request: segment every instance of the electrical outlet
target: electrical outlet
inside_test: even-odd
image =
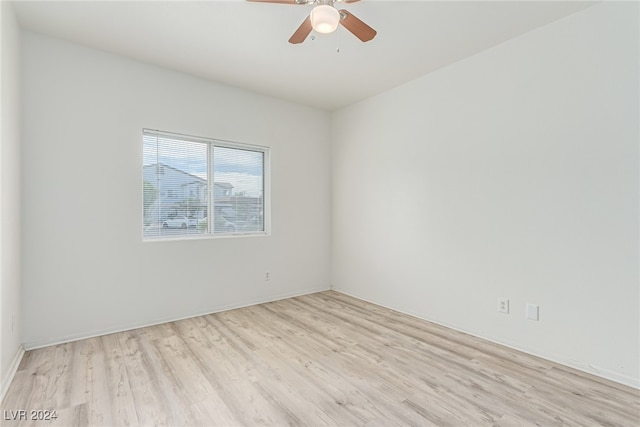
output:
[[[509,299],[505,298],[498,298],[498,300],[497,311],[501,313],[508,314],[509,312]]]
[[[539,321],[539,306],[535,304],[527,304],[526,307],[526,318],[530,320]]]
[[[265,273],[264,280],[266,281],[270,281],[270,272],[266,271]]]

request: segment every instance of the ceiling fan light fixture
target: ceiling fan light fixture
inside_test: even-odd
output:
[[[332,6],[328,5],[318,5],[311,11],[310,18],[313,29],[319,33],[326,34],[334,32],[336,30],[340,20],[340,12]]]

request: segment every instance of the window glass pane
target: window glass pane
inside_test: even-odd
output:
[[[213,202],[214,216],[214,233],[247,233],[264,231],[264,152],[216,146],[213,149],[214,198]]]
[[[167,137],[144,135],[143,142],[143,206],[144,238],[177,237],[207,233],[208,178],[207,173],[208,144],[197,142],[178,140]]]
[[[234,143],[143,129],[143,239],[181,238],[201,235],[248,234],[265,232],[265,164],[269,149]]]

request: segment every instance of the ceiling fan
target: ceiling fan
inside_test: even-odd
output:
[[[301,5],[312,4],[313,8],[310,14],[289,39],[289,43],[296,44],[302,43],[313,30],[325,34],[334,32],[339,24],[344,27],[359,39],[364,42],[371,40],[376,36],[377,32],[369,26],[345,9],[337,10],[334,5],[339,2],[350,3],[354,3],[361,0],[246,0],[250,2],[273,3],[284,4]]]

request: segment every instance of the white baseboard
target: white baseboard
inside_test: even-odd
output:
[[[436,324],[456,331],[482,339],[486,341],[522,352],[536,357],[581,371],[595,376],[637,389],[640,389],[640,379],[633,378],[619,373],[594,366],[586,362],[571,359],[555,354],[549,354],[541,353],[533,349],[528,348],[515,344],[502,342],[476,334],[472,332],[414,313],[407,312],[394,307],[389,306],[373,301],[336,289],[332,287],[333,291],[367,302],[399,312],[410,316]]]
[[[21,362],[25,352],[25,348],[22,346],[20,346],[17,351],[7,373],[2,379],[0,386],[0,402],[1,404],[13,380],[16,373]]]
[[[208,308],[203,310],[164,317],[141,322],[136,322],[90,331],[28,342],[23,344],[26,351],[75,341],[97,337],[105,335],[137,329],[180,320],[246,307],[280,300],[329,290],[329,287],[302,290],[274,295],[267,298],[260,298],[219,306]]]

